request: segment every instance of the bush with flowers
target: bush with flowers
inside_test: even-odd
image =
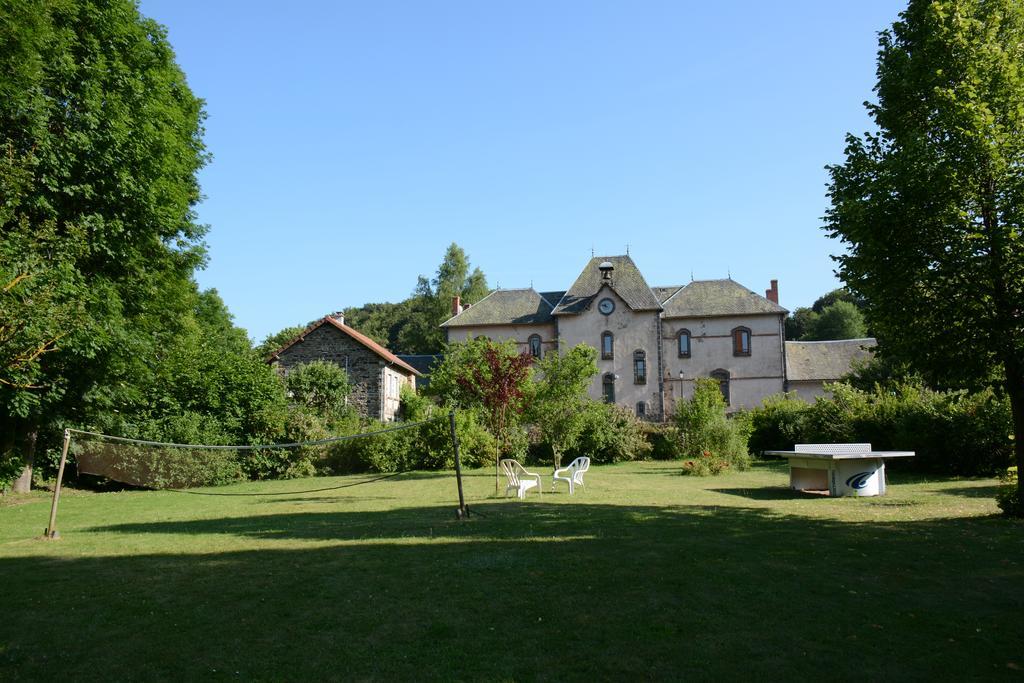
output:
[[[715,475],[727,470],[743,470],[750,466],[750,458],[747,448],[748,433],[744,422],[727,419],[726,406],[717,381],[709,378],[697,379],[693,396],[690,400],[680,402],[675,418],[676,426],[682,441],[681,448],[683,456],[683,473],[701,476]]]

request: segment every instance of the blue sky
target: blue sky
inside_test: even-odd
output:
[[[206,141],[214,160],[200,175],[206,199],[198,209],[201,221],[209,224],[209,266],[197,276],[202,287],[215,287],[253,339],[351,305],[405,299],[421,274],[431,276],[449,243],[458,242],[494,286],[566,289],[590,256],[630,252],[652,286],[727,276],[759,292],[779,278],[782,305],[793,310],[838,285],[829,256],[840,248],[820,228],[827,205],[825,165],[842,161],[845,132],[863,132],[871,125],[861,103],[873,96],[877,32],[890,25],[906,3],[887,0],[790,1],[778,3],[452,1],[298,2],[143,0],[141,10],[167,27],[171,43],[195,93],[207,101]]]

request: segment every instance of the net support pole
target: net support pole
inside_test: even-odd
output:
[[[462,520],[468,519],[468,510],[465,504],[461,471],[459,444],[456,431],[455,410],[449,412],[449,421],[454,453],[454,459],[459,499],[459,507],[457,511],[457,517]]]
[[[55,524],[62,483],[71,436],[70,429],[65,429],[61,455],[51,508],[48,527],[45,531],[45,538],[54,540],[60,537],[56,529]]]

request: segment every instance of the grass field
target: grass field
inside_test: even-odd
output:
[[[50,503],[43,493],[0,501],[0,679],[223,679],[242,680],[392,679],[584,680],[659,679],[1013,679],[1024,670],[1024,524],[997,518],[992,480],[924,481],[891,476],[889,496],[871,499],[830,499],[787,492],[785,466],[760,464],[753,471],[703,479],[680,476],[678,464],[649,462],[591,468],[585,492],[530,495],[525,502],[493,499],[493,473],[473,470],[466,478],[467,497],[479,515],[461,524],[454,519],[456,488],[451,473],[411,473],[359,486],[366,476],[251,483],[206,491],[231,496],[165,492],[91,493],[70,491],[62,499],[59,542],[37,540],[46,524]]]

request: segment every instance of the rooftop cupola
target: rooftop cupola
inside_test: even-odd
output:
[[[601,279],[603,283],[612,283],[612,274],[615,266],[609,261],[604,261],[599,264],[598,268],[601,274]]]

